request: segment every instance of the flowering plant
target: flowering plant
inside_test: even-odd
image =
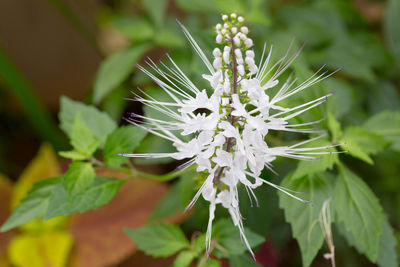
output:
[[[34,167],[28,168],[35,178],[28,185],[34,184],[29,193],[25,178],[20,182],[25,186],[11,215],[1,227],[2,232],[28,224],[98,208],[113,200],[108,206],[98,211],[103,221],[91,220],[104,234],[90,229],[92,240],[87,240],[86,225],[81,233],[85,238],[75,238],[75,230],[68,229],[73,235],[63,253],[65,259],[72,246],[74,255],[95,255],[96,261],[88,260],[94,266],[110,266],[138,249],[153,257],[168,257],[178,267],[185,267],[194,262],[199,266],[220,266],[228,259],[231,266],[258,266],[279,247],[280,265],[295,265],[299,259],[285,255],[290,249],[291,237],[295,238],[300,248],[303,266],[309,266],[315,258],[319,261],[329,260],[332,266],[347,259],[348,252],[341,243],[346,242],[379,266],[397,266],[396,241],[395,233],[377,197],[367,184],[379,193],[386,192],[376,181],[380,172],[390,188],[398,182],[395,165],[399,147],[400,112],[384,110],[389,102],[387,95],[394,96],[394,85],[381,72],[381,63],[392,71],[391,60],[383,61],[385,51],[370,34],[353,35],[353,29],[364,30],[360,25],[349,24],[347,11],[341,0],[319,1],[301,8],[291,3],[278,12],[262,13],[264,2],[250,0],[248,10],[243,6],[228,7],[228,1],[207,0],[202,2],[215,2],[224,13],[236,11],[246,15],[246,20],[235,13],[222,16],[222,21],[213,28],[212,37],[198,27],[217,22],[213,13],[187,17],[184,23],[194,36],[178,21],[182,31],[176,26],[175,15],[163,19],[162,12],[167,10],[167,0],[140,0],[147,13],[137,17],[111,16],[112,36],[128,38],[124,47],[104,60],[95,79],[91,104],[85,104],[66,97],[61,97],[60,127],[68,139],[71,149],[57,153],[71,162],[65,173],[49,179]],[[168,63],[158,63],[143,55],[150,54],[155,59],[161,47],[175,50]],[[299,47],[295,38],[286,53],[282,50],[294,34],[302,41],[310,39],[311,44],[292,53],[292,47]],[[191,1],[171,1],[191,13]],[[72,225],[81,224],[89,214],[72,216]],[[47,156],[41,156],[40,167],[44,171],[50,162]],[[256,46],[266,36],[273,45]],[[128,97],[132,83],[144,87],[132,90],[133,98]],[[186,51],[184,35],[194,50]],[[331,76],[339,66],[344,66],[340,75]],[[31,258],[41,253],[42,247],[38,246]],[[211,49],[205,40],[215,38]],[[320,250],[329,250],[322,256],[317,256]],[[391,207],[385,196],[383,206]],[[328,6],[340,2],[340,8]],[[271,256],[267,264],[275,265]],[[382,80],[371,82],[380,75]],[[109,247],[112,252],[102,254]],[[341,19],[332,15],[341,13]],[[283,215],[288,224],[282,224]],[[367,167],[376,161],[380,164]],[[23,262],[33,262],[27,257]]]
[[[254,255],[246,237],[239,207],[238,184],[242,184],[248,193],[250,200],[254,199],[258,207],[258,200],[253,190],[263,184],[267,184],[302,202],[308,203],[289,192],[290,190],[272,183],[260,177],[264,167],[274,172],[272,163],[278,156],[306,160],[314,160],[316,155],[330,154],[325,150],[338,145],[307,147],[302,146],[324,136],[322,135],[288,146],[270,147],[267,134],[271,131],[285,131],[303,133],[317,133],[322,131],[314,128],[303,128],[312,125],[319,124],[321,120],[298,124],[288,122],[302,113],[323,103],[332,93],[294,107],[286,108],[280,105],[281,101],[313,85],[328,76],[317,73],[299,85],[294,85],[296,80],[291,76],[283,83],[279,84],[280,76],[298,56],[299,52],[292,56],[287,55],[270,67],[271,49],[266,56],[265,45],[258,67],[255,61],[255,53],[253,49],[253,40],[248,37],[249,30],[244,24],[244,18],[233,13],[229,16],[222,15],[223,24],[216,24],[216,43],[220,46],[213,50],[214,59],[212,64],[185,27],[180,24],[186,36],[210,72],[202,76],[210,83],[213,92],[209,97],[205,89],[201,90],[192,82],[170,57],[173,68],[165,66],[164,71],[151,60],[146,64],[162,78],[159,78],[143,67],[138,67],[155,81],[170,97],[171,102],[163,102],[150,97],[146,99],[137,95],[133,100],[138,101],[170,117],[172,121],[165,121],[132,113],[127,121],[149,132],[172,142],[177,152],[168,153],[120,154],[124,156],[140,158],[156,158],[171,157],[178,160],[189,159],[179,167],[185,169],[195,165],[198,172],[202,172],[206,178],[198,191],[186,209],[191,208],[200,196],[209,202],[209,219],[206,240],[207,254],[210,250],[211,230],[216,204],[220,204],[229,211],[234,225],[238,227],[242,239],[253,257]],[[280,88],[273,97],[267,93],[276,87]],[[190,136],[190,140],[186,143],[179,137]]]

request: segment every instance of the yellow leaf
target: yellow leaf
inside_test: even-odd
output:
[[[24,170],[14,187],[13,195],[11,203],[12,208],[15,208],[19,203],[21,199],[25,197],[27,193],[31,188],[33,184],[41,180],[52,177],[60,175],[61,171],[57,156],[50,144],[44,142],[41,146],[37,155],[29,164]]]
[[[12,240],[8,250],[9,259],[12,265],[18,267],[61,267],[66,266],[68,257],[73,244],[72,237],[67,232],[59,231],[50,231],[52,232],[47,232],[35,234],[27,233],[19,235]]]

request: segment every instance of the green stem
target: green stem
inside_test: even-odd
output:
[[[134,168],[119,168],[118,170],[125,172],[131,175],[132,178],[139,177],[152,180],[164,182],[169,181],[187,172],[195,169],[197,165],[193,165],[189,167],[182,170],[178,170],[170,172],[166,174],[161,175],[157,175],[151,174],[137,170]]]

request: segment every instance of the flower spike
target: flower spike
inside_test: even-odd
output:
[[[214,92],[209,96],[204,89],[200,91],[168,54],[172,67],[162,64],[160,68],[149,58],[147,64],[157,75],[140,66],[141,70],[156,82],[170,97],[170,101],[159,101],[145,94],[146,99],[137,95],[132,99],[168,116],[172,121],[165,121],[132,113],[126,120],[149,132],[172,142],[177,151],[172,153],[130,154],[120,154],[127,157],[146,158],[171,157],[178,160],[188,160],[178,168],[186,168],[195,164],[198,172],[204,173],[207,178],[185,210],[190,209],[201,196],[210,203],[206,240],[207,256],[211,249],[211,232],[216,205],[221,204],[230,214],[234,225],[238,227],[242,242],[254,258],[254,254],[246,237],[239,206],[238,185],[242,184],[245,188],[252,204],[253,199],[258,207],[258,201],[253,191],[257,187],[266,184],[303,203],[310,203],[296,196],[297,192],[274,184],[261,178],[261,172],[266,168],[275,174],[272,163],[277,157],[284,157],[305,160],[312,160],[329,153],[325,150],[336,145],[303,148],[302,146],[323,137],[322,135],[298,143],[290,146],[272,147],[265,141],[270,130],[304,133],[314,133],[322,131],[312,127],[323,120],[319,120],[305,123],[290,124],[289,120],[325,102],[332,93],[294,107],[284,107],[279,104],[283,100],[292,96],[328,77],[321,69],[303,83],[295,86],[296,80],[292,74],[279,86],[280,75],[287,70],[299,54],[300,50],[293,55],[287,54],[275,64],[270,64],[272,48],[267,52],[265,43],[260,62],[256,64],[253,40],[249,37],[250,29],[244,25],[244,18],[234,13],[229,16],[222,14],[222,22],[215,26],[217,47],[212,51],[213,61],[209,60],[185,27],[178,21],[185,35],[210,72],[203,75]],[[266,93],[270,88],[279,88],[274,96]]]

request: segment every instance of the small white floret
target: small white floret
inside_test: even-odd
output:
[[[249,34],[247,33],[249,32],[247,27],[246,26],[242,26],[240,29],[241,32],[245,34]]]
[[[219,33],[216,37],[216,42],[219,44],[221,44],[223,39],[223,36],[220,34]]]
[[[219,48],[215,48],[213,51],[213,55],[214,57],[218,57],[221,56],[222,53],[221,52]]]
[[[252,39],[248,38],[244,41],[245,46],[249,48],[253,46],[253,42]]]
[[[238,19],[238,21],[242,23],[243,21],[244,23],[244,18],[241,16],[239,16]]]

